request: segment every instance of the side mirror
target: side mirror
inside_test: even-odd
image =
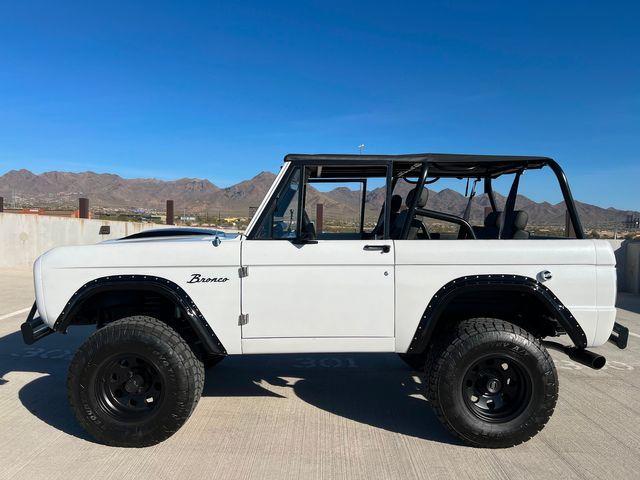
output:
[[[295,245],[316,244],[319,242],[311,236],[308,232],[301,232],[300,236],[293,239],[290,241]]]

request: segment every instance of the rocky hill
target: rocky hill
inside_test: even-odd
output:
[[[0,177],[0,196],[5,196],[5,204],[10,205],[16,197],[22,206],[75,207],[80,196],[90,197],[91,206],[154,209],[163,210],[165,199],[174,199],[177,211],[201,212],[232,214],[246,216],[258,206],[276,177],[272,172],[262,172],[252,178],[226,188],[221,188],[206,179],[186,178],[170,181],[164,181],[152,178],[126,179],[114,174],[101,174],[90,172],[75,173],[54,171],[37,175],[25,169],[9,171]],[[356,218],[359,210],[359,193],[343,187],[327,191],[308,190],[308,204],[324,203],[327,218],[342,219]],[[540,225],[560,225],[564,223],[564,203],[536,202],[520,195],[516,206],[527,211],[530,216],[530,223]],[[625,221],[627,214],[636,212],[606,208],[579,202],[578,207],[583,223],[587,226],[600,225],[604,226]],[[429,208],[460,215],[466,207],[467,199],[459,193],[449,188],[438,191],[430,191]],[[384,200],[384,190],[378,187],[367,194],[367,217],[376,217]],[[475,222],[481,222],[485,206],[490,205],[486,195],[479,195],[474,199],[471,218]],[[398,188],[404,198],[411,186],[402,182]],[[504,204],[504,197],[497,193],[498,204]]]

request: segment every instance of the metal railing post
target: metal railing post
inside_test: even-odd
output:
[[[87,198],[79,198],[79,218],[89,219],[89,199]]]
[[[166,203],[166,224],[169,225],[174,225],[174,201],[172,200],[167,200]]]
[[[323,232],[323,204],[319,203],[317,204],[316,205],[316,233],[319,234]]]

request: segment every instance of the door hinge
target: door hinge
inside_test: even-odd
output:
[[[249,319],[249,315],[247,314],[241,314],[239,315],[238,324],[240,326],[245,325],[248,323]]]
[[[248,267],[246,266],[242,266],[244,267],[240,267],[238,271],[240,279],[248,276]]]

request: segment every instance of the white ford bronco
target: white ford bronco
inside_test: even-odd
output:
[[[158,443],[175,433],[191,415],[203,390],[204,370],[229,355],[316,352],[394,352],[424,376],[425,396],[446,428],[467,445],[504,448],[528,440],[544,427],[553,412],[558,397],[558,376],[547,347],[561,350],[575,361],[599,369],[606,359],[586,349],[610,341],[624,349],[629,332],[615,321],[616,275],[614,254],[608,242],[586,239],[567,181],[559,165],[550,158],[437,154],[389,155],[288,155],[276,179],[243,235],[231,239],[207,230],[180,228],[155,229],[94,245],[55,248],[38,258],[34,266],[36,302],[21,330],[26,344],[78,325],[97,325],[71,362],[68,375],[68,398],[79,423],[98,440],[109,445],[139,447]],[[529,223],[526,198],[518,195],[519,184],[530,174],[548,170],[565,203],[566,223],[561,233],[539,218]],[[453,213],[442,206],[451,190],[432,191],[428,186],[438,182],[445,187],[466,181],[465,205]],[[509,190],[505,198],[494,190],[500,185]],[[566,336],[563,343],[549,341],[549,337]],[[476,198],[476,184],[484,188]]]

